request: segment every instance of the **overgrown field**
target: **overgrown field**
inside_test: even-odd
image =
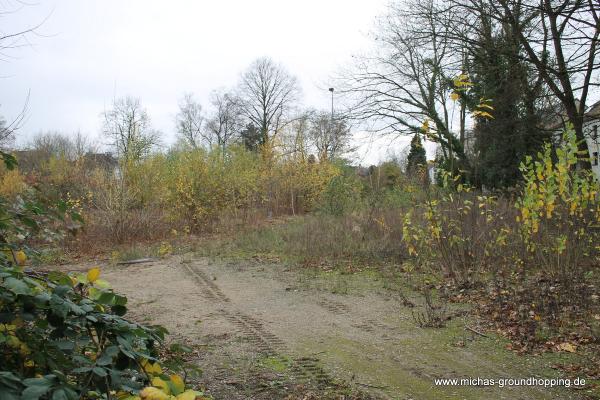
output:
[[[72,255],[108,254],[114,261],[149,256],[158,257],[189,249],[213,257],[253,258],[266,262],[275,261],[344,274],[372,270],[386,277],[391,289],[399,279],[423,296],[424,309],[413,314],[420,326],[434,329],[445,325],[445,303],[470,301],[489,329],[497,331],[511,340],[510,349],[519,352],[578,352],[590,361],[584,365],[556,365],[570,375],[600,378],[600,311],[597,274],[600,250],[600,210],[598,183],[590,172],[576,169],[578,148],[573,133],[566,132],[563,147],[554,151],[549,144],[536,158],[528,158],[520,165],[524,183],[513,192],[485,193],[468,186],[461,177],[439,172],[437,185],[426,183],[421,177],[407,176],[397,164],[390,162],[366,170],[335,162],[259,154],[234,145],[225,155],[221,150],[183,149],[121,162],[114,169],[91,166],[83,161],[50,154],[33,170],[4,170],[0,190],[15,208],[28,199],[39,199],[48,204],[59,202],[68,215],[63,222],[77,235],[58,238],[59,247],[47,245],[36,235],[15,235],[12,249],[25,249],[40,263],[64,260],[63,249]]]

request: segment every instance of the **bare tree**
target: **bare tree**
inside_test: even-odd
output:
[[[76,159],[79,159],[90,153],[98,153],[98,146],[96,142],[87,135],[83,134],[81,131],[77,131],[73,140],[73,153]]]
[[[409,135],[419,132],[426,133],[428,139],[439,143],[445,160],[458,159],[463,168],[468,164],[460,137],[453,129],[455,103],[450,100],[452,78],[462,73],[462,54],[452,51],[448,33],[449,26],[443,22],[447,16],[435,9],[435,0],[421,1],[411,1],[390,6],[390,12],[381,19],[379,33],[376,39],[379,44],[378,51],[373,55],[358,58],[355,69],[342,78],[343,93],[350,102],[349,113],[354,120],[369,122],[371,131],[382,133],[396,133]],[[461,118],[459,129],[464,130],[464,110],[458,109],[455,114]]]
[[[205,132],[205,119],[202,110],[202,105],[195,101],[191,93],[186,93],[179,104],[179,112],[176,117],[176,128],[178,133],[185,144],[194,148],[199,148],[203,142],[210,147],[212,144],[212,137]]]
[[[297,160],[305,161],[310,157],[310,153],[313,147],[311,144],[310,134],[312,110],[307,110],[294,117],[292,121],[284,128],[280,139],[283,149],[282,155]]]
[[[30,25],[24,29],[8,32],[0,28],[0,62],[6,62],[14,58],[11,53],[16,50],[30,45],[30,37],[38,34],[37,30],[42,26],[45,21],[44,20],[35,25]],[[18,115],[8,122],[5,118],[0,117],[0,150],[4,150],[13,144],[15,137],[15,133],[22,125],[26,118],[29,101],[29,95],[28,93],[26,99],[22,108]],[[5,17],[18,12],[22,7],[34,5],[24,1],[16,0],[5,0],[0,3],[0,20]],[[4,158],[8,154],[3,154]]]
[[[5,118],[0,115],[0,150],[5,150],[11,147],[14,143],[16,137],[16,133],[21,127],[25,120],[26,119],[29,101],[29,93],[21,110],[18,115],[9,122]]]
[[[41,157],[45,158],[54,157],[67,159],[71,160],[75,158],[74,143],[67,135],[57,131],[49,131],[47,132],[41,132],[34,136],[30,143],[29,148],[40,154]]]
[[[518,52],[518,59],[510,64],[523,64],[522,70],[527,69],[530,81],[521,83],[528,95],[537,97],[530,104],[535,103],[540,110],[546,110],[546,118],[550,117],[548,111],[553,110],[564,120],[573,124],[579,143],[581,154],[589,154],[583,132],[583,122],[590,90],[600,85],[599,76],[598,44],[600,31],[600,2],[592,0],[448,0],[438,2],[438,10],[449,10],[451,28],[447,31],[451,41],[470,52],[487,45],[480,40],[491,33],[481,31],[493,27],[492,35],[499,29],[515,45],[506,47],[507,57],[514,57],[507,52]],[[589,163],[584,156],[579,163],[580,167],[590,168]],[[479,21],[488,21],[483,25]]]
[[[349,146],[351,136],[349,124],[346,118],[340,116],[333,119],[331,115],[328,111],[319,111],[312,109],[307,109],[296,115],[284,128],[278,142],[282,144],[283,150],[282,155],[305,161],[312,156],[313,160],[316,154],[321,161],[330,160],[340,157],[352,150]]]
[[[243,75],[239,87],[239,91],[242,102],[242,111],[248,121],[258,128],[261,136],[260,145],[270,144],[273,139],[284,125],[289,122],[289,116],[294,104],[298,99],[300,91],[297,79],[286,71],[281,65],[277,65],[270,58],[260,58],[253,62]]]
[[[243,124],[241,112],[240,100],[230,93],[223,91],[214,91],[211,95],[210,101],[213,108],[212,113],[206,125],[207,131],[214,139],[224,155],[226,147],[239,133],[243,128]]]
[[[53,157],[64,158],[71,160],[75,160],[80,158],[91,152],[97,152],[97,145],[88,136],[81,133],[80,131],[76,132],[74,136],[65,134],[58,131],[50,131],[46,132],[41,132],[34,136],[27,147],[45,158]]]
[[[573,124],[582,154],[589,154],[583,131],[584,116],[590,88],[599,87],[598,73],[600,63],[598,59],[600,28],[600,3],[595,0],[487,0],[491,10],[490,16],[510,25],[524,50],[523,59],[533,66],[552,92],[560,101],[568,120]],[[592,167],[586,156],[579,164],[586,169]]]
[[[24,171],[42,171],[47,163],[51,158],[71,161],[76,159],[74,143],[68,135],[57,131],[38,132],[29,142],[26,147],[28,150],[18,153],[18,160],[20,164],[20,168]]]
[[[44,20],[35,25],[30,25],[27,27],[17,31],[7,32],[0,28],[0,61],[7,61],[15,57],[10,53],[20,48],[30,46],[30,37],[38,34],[38,30],[43,24],[46,21]],[[15,13],[22,9],[23,7],[35,5],[35,3],[31,4],[20,0],[4,0],[0,2],[0,19]]]
[[[334,159],[341,156],[347,151],[350,137],[350,131],[347,120],[341,117],[333,118],[330,113],[323,111],[316,111],[311,113],[310,122],[310,138],[316,149],[318,154],[319,160],[323,160]]]
[[[14,130],[9,127],[5,118],[0,115],[0,149],[5,149],[9,148],[13,144],[15,137]]]
[[[145,109],[141,105],[139,99],[131,97],[126,97],[115,99],[111,109],[102,114],[104,120],[103,131],[106,136],[110,138],[118,156],[123,158],[126,161],[133,161],[138,160],[149,153],[152,148],[158,144],[159,137],[159,133],[151,128],[149,118]]]

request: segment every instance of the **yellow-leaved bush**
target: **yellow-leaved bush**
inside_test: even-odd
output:
[[[429,194],[428,198],[418,202],[415,208],[404,215],[402,239],[409,255],[415,258],[420,265],[428,264],[441,268],[441,272],[456,284],[469,285],[479,280],[480,276],[488,271],[501,272],[501,267],[512,261],[512,255],[506,251],[511,233],[510,225],[506,215],[511,210],[507,201],[498,197],[476,193],[471,187],[457,183],[459,176],[453,178],[447,175],[444,180],[445,184],[441,190]],[[449,189],[451,185],[454,189]]]
[[[112,159],[105,164],[86,163],[84,158],[72,159],[62,156],[51,156],[32,165],[26,177],[45,194],[51,198],[64,200],[86,217],[85,231],[72,241],[81,245],[119,243],[133,240],[165,239],[173,229],[184,232],[225,229],[261,219],[266,214],[275,216],[310,212],[315,209],[332,179],[340,174],[340,168],[327,160],[317,161],[313,158],[291,154],[270,148],[252,152],[239,144],[232,144],[225,148],[207,148],[175,147],[164,153],[152,153],[139,158]],[[6,190],[19,191],[17,183],[25,179],[16,172],[4,177]]]
[[[23,176],[18,169],[13,169],[15,170],[3,171],[0,175],[0,195],[5,198],[14,200],[17,196],[22,194],[27,188],[24,177]]]
[[[339,173],[338,168],[327,162],[313,163],[304,160],[289,159],[282,157],[266,157],[262,154],[253,153],[240,146],[231,146],[225,154],[220,151],[199,149],[185,150],[172,153],[168,158],[168,176],[166,185],[168,202],[167,207],[171,210],[173,218],[187,221],[192,229],[198,229],[213,222],[225,213],[235,217],[250,209],[265,208],[272,212],[293,214],[313,210],[317,201],[331,179]]]
[[[173,217],[186,221],[191,229],[197,229],[213,221],[225,210],[238,210],[261,202],[260,193],[260,167],[257,156],[241,148],[232,148],[224,157],[221,151],[213,151],[209,152],[203,149],[196,149],[174,152],[168,159],[168,176],[166,186],[168,202]]]
[[[272,177],[277,183],[277,190],[274,197],[277,202],[276,206],[283,212],[287,212],[291,214],[301,213],[313,210],[316,206],[318,201],[332,179],[341,173],[340,169],[331,163],[327,162],[314,163],[307,160],[299,159],[301,160],[285,160],[280,163],[277,169],[273,170]]]
[[[537,264],[543,265],[551,275],[566,279],[572,279],[582,272],[582,264],[585,259],[592,259],[598,256],[600,248],[600,203],[598,202],[599,184],[592,171],[578,168],[578,159],[589,156],[578,152],[576,135],[572,129],[568,127],[562,138],[562,145],[556,149],[556,158],[553,157],[551,144],[546,144],[542,152],[538,153],[537,158],[527,157],[520,167],[525,179],[524,190],[516,205],[519,212],[517,218],[520,228],[520,232],[529,254]]]
[[[521,192],[515,202],[508,196],[491,196],[476,192],[449,176],[444,177],[445,187],[440,190],[432,190],[426,199],[417,203],[415,209],[405,214],[402,239],[408,253],[421,265],[428,264],[441,267],[443,273],[457,283],[468,283],[477,279],[478,273],[489,274],[524,272],[542,272],[565,283],[580,281],[600,254],[600,205],[598,201],[599,184],[592,171],[578,168],[578,161],[583,155],[579,153],[574,132],[569,128],[563,135],[561,145],[556,147],[554,157],[552,144],[546,144],[536,158],[526,157],[520,167],[524,180]]]

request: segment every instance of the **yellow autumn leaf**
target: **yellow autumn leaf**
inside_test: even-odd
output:
[[[29,355],[31,352],[28,346],[24,343],[23,343],[19,346],[19,350],[22,355]]]
[[[16,325],[12,324],[0,324],[0,332],[7,332],[10,334],[14,334],[15,328],[16,330]]]
[[[538,180],[544,180],[544,177],[541,171],[539,171],[538,170],[537,175]]]
[[[554,212],[555,206],[553,203],[552,203],[550,203],[546,205],[546,216],[548,219],[551,218],[553,210]]]
[[[460,97],[460,95],[456,92],[452,92],[454,93],[451,93],[450,97],[453,101],[457,101]]]
[[[182,378],[178,375],[172,375],[171,374],[170,379],[172,383],[172,387],[174,388],[173,393],[174,394],[176,395],[183,392],[185,389],[185,384]]]
[[[147,359],[143,359],[140,364],[141,364],[142,367],[147,374],[153,375],[153,364],[149,361]]]
[[[162,379],[158,377],[154,377],[151,382],[153,386],[159,388],[165,393],[168,395],[170,394],[170,388],[167,382]]]
[[[87,274],[87,278],[89,283],[93,283],[99,278],[100,274],[100,269],[97,267],[90,269]]]
[[[490,113],[483,111],[475,111],[473,114],[478,117],[492,119],[494,118]]]
[[[155,375],[159,375],[163,373],[163,371],[161,367],[158,363],[154,363],[153,366],[153,372]]]
[[[193,390],[188,390],[176,396],[176,400],[195,400],[197,395],[195,391]]]
[[[171,397],[170,396],[159,389],[154,387],[145,387],[139,394],[141,399],[144,400],[167,400]]]
[[[147,363],[143,364],[145,370],[148,374],[153,375],[161,375],[163,372],[161,367],[158,363],[154,363],[146,362]]]
[[[464,74],[461,74],[454,79],[454,86],[457,87],[466,87],[474,85],[467,79],[469,79],[468,75]]]
[[[121,391],[116,392],[116,398],[119,400],[125,400],[127,399],[132,400],[133,397],[138,397],[139,400],[139,396],[135,396],[128,392],[124,391],[121,390]]]
[[[27,258],[26,254],[21,250],[20,250],[16,252],[15,253],[15,259],[18,265],[21,266],[25,265]]]
[[[564,351],[572,353],[575,353],[576,351],[576,346],[570,343],[566,342],[558,345],[558,349]]]
[[[424,132],[426,134],[430,132],[429,121],[427,118],[423,123],[421,127],[422,132]]]

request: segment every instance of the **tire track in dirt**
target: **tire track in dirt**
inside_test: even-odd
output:
[[[398,330],[395,327],[382,323],[377,320],[372,319],[368,319],[361,323],[353,324],[352,326],[361,330],[368,333],[373,334],[384,331],[384,332],[393,333]],[[395,339],[392,335],[388,334],[384,334],[379,337],[385,341],[394,341]]]
[[[184,268],[189,272],[196,284],[203,286],[205,298],[217,303],[227,303],[228,308],[222,308],[216,311],[212,316],[220,316],[232,324],[254,347],[260,354],[273,359],[283,364],[289,364],[290,371],[295,379],[300,383],[314,382],[321,386],[331,386],[333,379],[320,365],[320,360],[315,357],[297,357],[290,359],[282,354],[290,354],[289,350],[283,341],[275,335],[268,331],[260,321],[238,310],[234,310],[230,300],[210,278],[197,266],[184,264]],[[321,305],[333,312],[348,312],[349,308],[343,304],[333,301],[323,301]],[[222,379],[226,373],[226,369],[220,368],[218,374]]]
[[[353,327],[371,334],[382,331],[391,332],[395,330],[395,328],[391,326],[374,319],[365,319],[363,322],[352,324]],[[329,299],[321,299],[317,304],[328,311],[337,315],[341,315],[350,313],[350,307],[340,302]],[[385,341],[391,341],[395,340],[394,337],[384,333],[380,338]]]
[[[215,301],[219,301],[227,303],[231,301],[210,278],[204,272],[197,268],[192,267],[191,265],[181,263],[184,267],[190,274],[196,283],[204,286],[206,290],[202,291],[202,293],[207,299]]]
[[[283,341],[265,329],[261,323],[255,319],[239,312],[235,312],[231,313],[226,310],[221,310],[223,316],[237,327],[261,353],[283,364],[287,364],[290,360],[281,354],[289,353],[289,350]],[[306,383],[312,381],[325,386],[329,385],[333,380],[331,376],[325,372],[319,364],[320,360],[314,357],[299,357],[291,360],[290,370],[296,379],[300,382]]]
[[[238,311],[231,312],[222,308],[219,314],[236,327],[238,331],[244,335],[252,345],[266,356],[273,356],[286,348],[283,341],[265,330],[259,321]]]
[[[346,305],[342,303],[333,300],[327,299],[321,299],[317,304],[329,311],[333,313],[340,314],[346,314],[350,312],[350,308]]]

